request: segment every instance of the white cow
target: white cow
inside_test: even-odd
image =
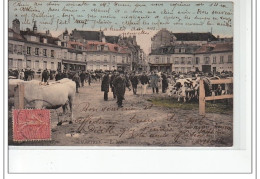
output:
[[[65,114],[65,110],[68,103],[70,107],[71,117],[70,123],[72,123],[73,118],[72,107],[73,100],[75,96],[76,90],[76,83],[71,80],[67,79],[63,79],[61,80],[56,82],[52,82],[47,85],[41,85],[41,83],[40,82],[35,80],[22,82],[24,84],[24,90],[25,108],[33,108],[40,109],[44,108],[49,109],[56,109],[60,107],[63,107],[63,111]],[[58,125],[62,125],[62,122],[58,121]]]

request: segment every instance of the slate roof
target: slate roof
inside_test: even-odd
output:
[[[119,39],[119,36],[105,36],[105,38],[106,42],[110,43],[114,43],[112,44],[117,43],[118,43]]]
[[[98,51],[97,48],[98,45],[102,45],[106,46],[104,45],[108,46],[108,51],[112,52],[121,53],[129,53],[129,49],[126,47],[119,46],[118,44],[107,43],[95,41],[88,41],[88,43],[86,45],[86,50],[89,51]],[[104,49],[103,51],[105,51]]]
[[[57,45],[57,43],[55,42],[60,41],[60,39],[56,37],[52,37],[51,35],[48,35],[44,33],[36,33],[32,31],[28,30],[26,31],[20,31],[21,35],[24,36],[28,35],[31,36],[35,36],[40,38],[40,42],[43,43],[44,40],[42,39],[47,39],[48,44],[52,44]]]
[[[219,43],[215,44],[207,44],[202,46],[194,52],[197,54],[204,53],[212,53],[216,52],[214,53],[221,52],[232,52],[233,50],[233,43]]]
[[[14,32],[13,29],[9,28],[8,27],[8,32],[12,32],[13,34],[13,38],[16,39],[21,40],[25,40],[25,38],[20,34]]]
[[[214,41],[218,40],[214,35],[209,32],[207,33],[196,33],[190,32],[192,33],[172,33],[177,39],[177,41]]]
[[[100,40],[100,31],[85,31],[73,30],[71,34],[72,38],[77,39],[93,40],[98,41]],[[101,35],[104,36],[104,34],[105,33],[101,32]]]

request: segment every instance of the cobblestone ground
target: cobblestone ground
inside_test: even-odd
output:
[[[95,82],[90,86],[87,84],[79,89],[74,102],[73,109],[74,120],[72,125],[68,123],[69,115],[59,116],[63,109],[51,110],[52,137],[52,141],[25,142],[17,143],[12,142],[11,130],[9,130],[9,145],[36,145],[75,146],[164,146],[233,146],[233,118],[232,114],[228,115],[207,113],[205,117],[199,116],[198,110],[192,110],[170,109],[152,105],[149,99],[156,97],[166,97],[166,94],[152,94],[152,90],[148,89],[146,96],[142,97],[140,94],[140,89],[138,89],[137,95],[133,95],[132,91],[126,91],[125,99],[123,102],[123,108],[117,108],[116,99],[114,99],[110,90],[108,102],[103,100],[103,92],[101,92],[100,82]],[[60,126],[57,127],[58,117],[65,122]],[[9,125],[11,119],[9,117]]]

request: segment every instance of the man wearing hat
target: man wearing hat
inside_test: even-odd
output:
[[[124,72],[121,70],[119,70],[119,76],[116,76],[113,82],[114,89],[116,94],[118,107],[123,107],[122,104],[122,100],[124,99],[125,89],[127,86],[129,89],[130,90],[128,81],[126,79],[124,75]]]
[[[110,82],[109,78],[109,74],[110,73],[106,72],[102,80],[101,89],[102,92],[103,90],[104,94],[104,100],[107,101],[108,99],[109,86]]]

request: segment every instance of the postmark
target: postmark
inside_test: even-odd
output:
[[[13,110],[13,141],[21,142],[24,141],[28,141],[47,140],[51,140],[51,131],[50,114],[50,110],[40,109],[17,109]]]

